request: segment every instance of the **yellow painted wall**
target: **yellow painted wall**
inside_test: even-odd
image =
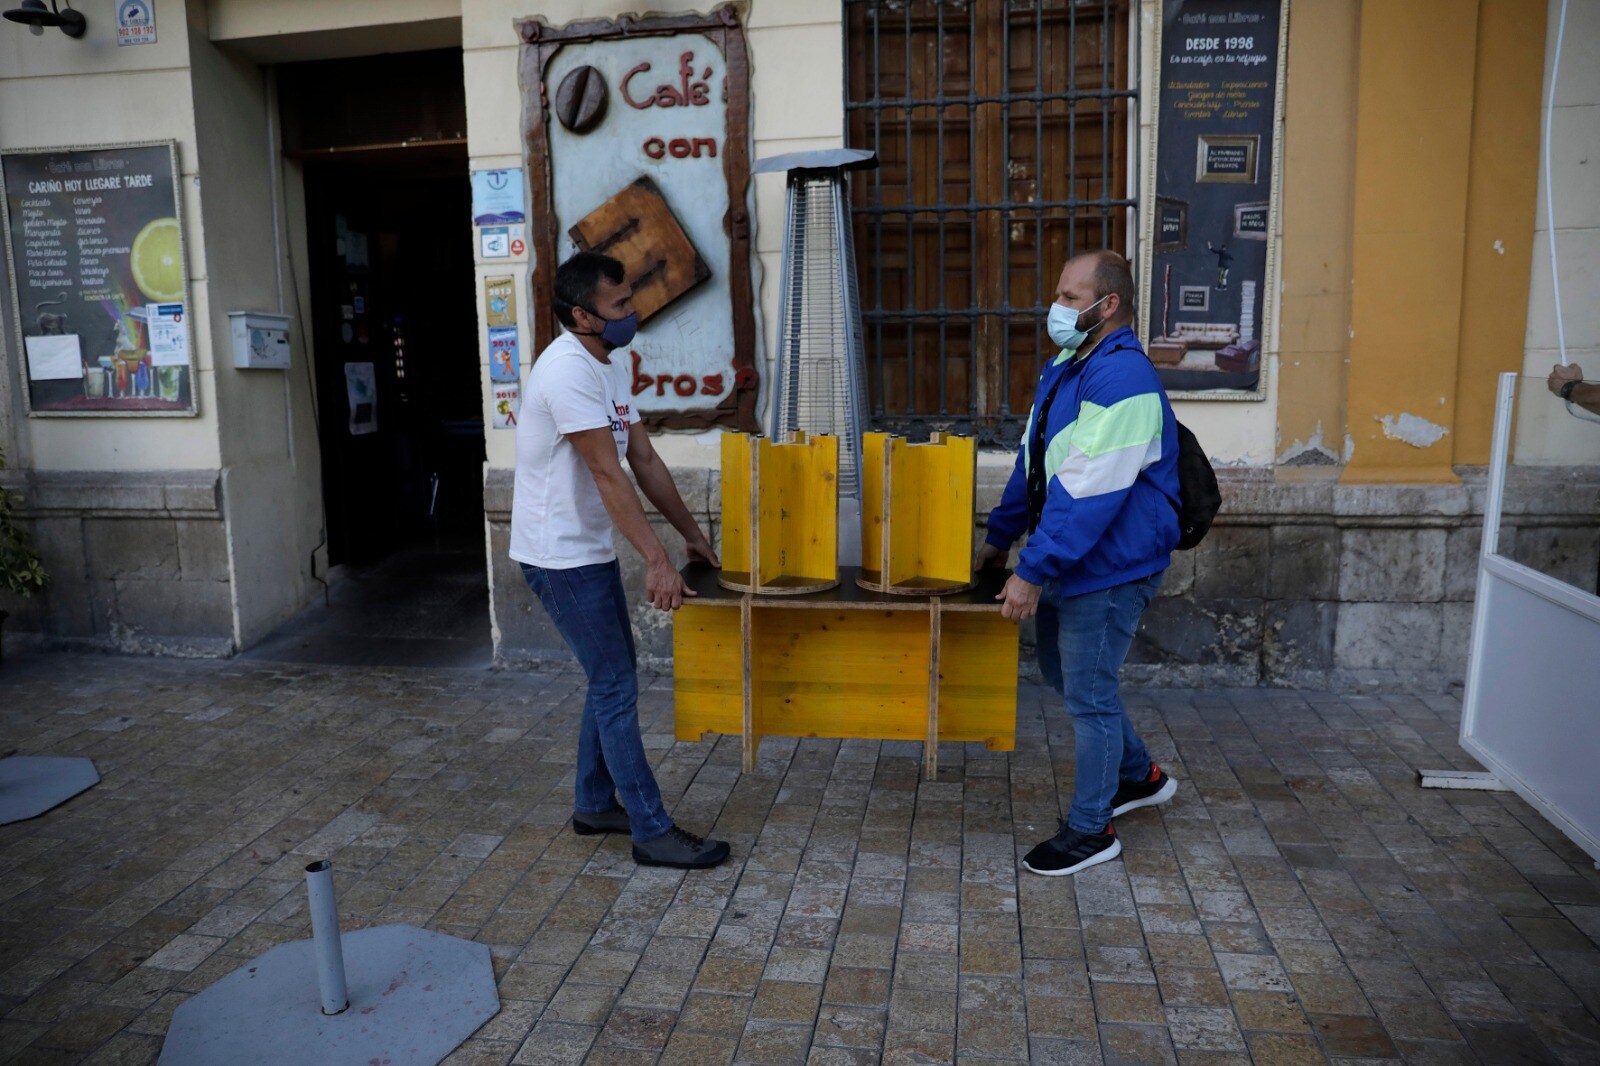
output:
[[[1345,481],[1446,482],[1457,480],[1452,468],[1457,356],[1459,344],[1474,69],[1477,51],[1477,0],[1414,0],[1405,4],[1365,4],[1361,14],[1348,417],[1352,451]]]
[[[1541,130],[1540,118],[1545,37],[1545,0],[1479,0],[1476,77],[1472,131],[1453,459],[1457,465],[1485,465],[1489,460],[1497,375],[1520,368],[1528,305],[1528,278],[1532,257]]]
[[[1291,9],[1283,160],[1279,386],[1276,461],[1293,467],[1328,468],[1341,461],[1344,450],[1345,402],[1350,313],[1351,229],[1353,220],[1357,53],[1361,0],[1321,0],[1297,4]]]

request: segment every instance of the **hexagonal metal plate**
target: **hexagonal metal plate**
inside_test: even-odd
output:
[[[277,946],[213,984],[175,1010],[159,1061],[162,1066],[309,1063],[359,1066],[439,1063],[500,1010],[488,946],[406,925],[387,925],[344,934],[342,940],[350,1007],[332,1017],[321,1014],[313,941],[305,940]]]
[[[48,811],[99,782],[100,777],[90,759],[78,757],[13,756],[0,760],[0,825],[35,817]]]

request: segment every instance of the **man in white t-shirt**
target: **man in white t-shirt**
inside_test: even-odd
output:
[[[615,351],[630,344],[638,323],[622,264],[610,257],[584,252],[559,266],[553,282],[554,311],[566,330],[540,354],[529,374],[517,429],[517,456],[510,553],[586,673],[588,683],[577,756],[573,828],[579,835],[631,831],[635,862],[686,869],[714,866],[728,858],[728,843],[703,839],[676,826],[665,810],[640,737],[636,656],[628,608],[613,542],[613,528],[619,529],[647,562],[646,596],[658,610],[675,610],[689,590],[649,523],[621,461],[626,458],[640,489],[683,537],[690,558],[721,565],[633,409],[629,366]]]

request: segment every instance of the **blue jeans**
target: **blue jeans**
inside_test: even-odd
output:
[[[547,569],[521,564],[523,575],[581,665],[588,682],[578,746],[575,787],[575,813],[594,814],[615,810],[619,795],[628,814],[632,838],[638,844],[664,835],[674,823],[663,807],[659,789],[644,752],[637,709],[638,690],[634,641],[618,562],[612,562],[566,569]]]
[[[1052,600],[1048,590],[1040,603],[1036,620],[1038,661],[1044,678],[1063,698],[1073,720],[1076,742],[1075,790],[1066,824],[1078,832],[1103,833],[1112,819],[1112,800],[1121,781],[1143,781],[1151,770],[1151,757],[1128,717],[1119,694],[1119,675],[1141,615],[1155,596],[1165,572],[1103,590]]]

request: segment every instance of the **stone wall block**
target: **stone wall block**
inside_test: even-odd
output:
[[[1447,531],[1446,562],[1444,585],[1444,600],[1451,601],[1471,600],[1475,595],[1479,556],[1482,540],[1482,525],[1466,525]]]
[[[1262,628],[1263,600],[1244,598],[1200,602],[1180,597],[1158,597],[1144,613],[1130,655],[1130,662],[1154,664],[1236,665],[1257,662]]]
[[[1158,592],[1158,596],[1183,596],[1192,593],[1195,583],[1196,567],[1196,550],[1174,551],[1171,556],[1171,562]]]
[[[1436,670],[1442,634],[1442,611],[1435,605],[1415,603],[1373,603],[1342,603],[1336,625],[1334,657],[1337,666],[1354,670],[1387,669]]]
[[[1446,529],[1411,529],[1369,528],[1344,530],[1338,598],[1345,601],[1370,602],[1438,602],[1443,596],[1446,565]]]
[[[1469,602],[1450,602],[1441,605],[1441,633],[1440,650],[1437,668],[1452,678],[1464,678],[1468,662],[1474,605]]]
[[[166,508],[173,511],[205,512],[210,511],[221,512],[221,477],[217,471],[171,471],[164,474],[163,496]]]
[[[182,578],[187,581],[227,581],[232,578],[225,533],[226,527],[224,522],[203,520],[179,520],[175,523],[178,553]]]
[[[527,585],[518,563],[509,557],[509,525],[504,522],[490,522],[490,570],[492,611],[498,632],[497,661],[523,663],[546,661],[570,661],[572,657],[555,627]]]
[[[175,523],[169,519],[123,518],[87,518],[83,524],[89,573],[95,577],[109,579],[177,580],[181,572]]]
[[[1332,525],[1280,525],[1272,528],[1270,534],[1270,559],[1268,566],[1267,597],[1276,600],[1331,600],[1337,596],[1340,570],[1340,530]]]
[[[1331,669],[1334,665],[1335,639],[1340,605],[1329,602],[1287,601],[1266,603],[1262,648],[1264,677],[1276,680],[1288,680],[1305,672]]]
[[[1194,595],[1201,599],[1262,596],[1265,592],[1267,571],[1268,531],[1265,527],[1238,526],[1234,527],[1214,527],[1196,549]]]
[[[233,630],[231,587],[227,582],[165,580],[119,579],[114,581],[115,606],[111,615],[114,633],[119,629],[135,636],[231,638]]]
[[[1591,528],[1564,526],[1524,526],[1516,530],[1514,535],[1502,534],[1501,552],[1516,561],[1589,593],[1597,591],[1597,572],[1600,568],[1600,520]]]

